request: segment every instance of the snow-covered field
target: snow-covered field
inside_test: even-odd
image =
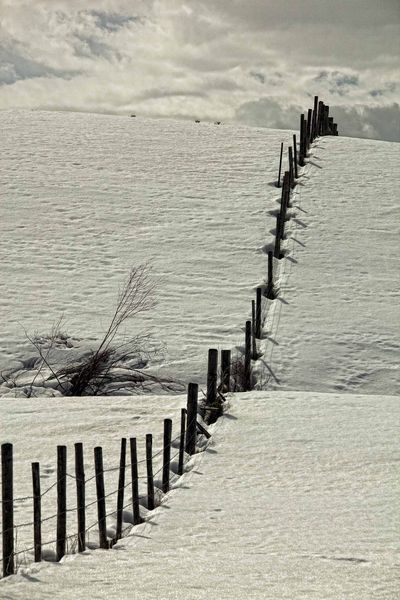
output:
[[[361,600],[398,598],[399,589],[399,529],[400,525],[398,432],[400,419],[400,406],[397,397],[283,392],[254,392],[233,397],[228,415],[216,424],[212,444],[207,451],[192,459],[187,472],[146,523],[135,528],[133,535],[119,542],[114,550],[89,552],[82,556],[67,557],[62,563],[32,565],[26,572],[0,582],[2,597],[12,600],[31,598],[82,599],[86,598],[153,599],[275,599]],[[113,409],[117,400],[108,398],[101,401],[97,413],[92,409],[87,425],[87,440],[91,443],[104,436],[117,452],[117,435],[134,433],[136,426],[128,423],[132,398],[117,399],[121,413],[109,411],[110,429],[115,421],[114,434],[104,432],[101,436],[95,431],[105,419],[103,402],[110,402]],[[39,440],[32,439],[31,455],[41,455],[62,437],[59,423],[52,434],[46,432],[41,448]],[[74,406],[73,413],[82,430],[88,414],[85,407]],[[73,421],[65,404],[59,413],[70,425]],[[31,423],[29,415],[21,415],[21,426]],[[29,449],[18,451],[28,459]],[[65,440],[71,435],[69,424]]]
[[[266,256],[260,249],[273,238],[269,232],[275,221],[267,211],[275,206],[276,190],[269,185],[277,176],[279,148],[282,137],[289,142],[289,132],[258,130],[238,126],[67,113],[8,111],[0,113],[2,134],[1,183],[3,191],[0,219],[0,259],[3,271],[0,287],[3,332],[0,347],[0,367],[3,371],[13,360],[33,356],[23,330],[47,334],[62,314],[66,333],[84,343],[103,334],[113,312],[119,287],[132,266],[151,259],[156,286],[157,307],[128,326],[127,335],[140,331],[152,332],[155,343],[168,346],[153,365],[163,374],[189,381],[204,382],[208,347],[230,347],[242,342],[241,328],[249,313],[252,288],[261,282],[266,274]]]
[[[236,598],[393,599],[400,593],[395,571],[399,564],[399,404],[399,275],[398,253],[399,212],[394,192],[399,145],[338,137],[318,140],[295,190],[288,229],[285,260],[279,262],[279,299],[265,303],[263,354],[256,367],[258,385],[268,391],[233,396],[227,416],[216,424],[211,446],[188,463],[188,471],[147,521],[109,552],[89,551],[82,557],[67,557],[62,564],[36,564],[0,584],[5,598],[104,598],[112,594],[122,598]],[[272,243],[279,192],[274,186],[280,141],[291,142],[289,132],[261,130],[234,126],[89,115],[10,111],[0,113],[3,134],[0,231],[2,336],[0,350],[0,367],[23,368],[20,362],[33,354],[22,329],[47,333],[61,314],[65,315],[65,330],[83,347],[102,334],[112,312],[118,288],[131,265],[151,258],[157,286],[157,307],[126,331],[151,330],[156,344],[166,344],[166,351],[150,367],[165,375],[205,384],[207,348],[241,346],[253,291],[266,275],[266,248]],[[12,398],[12,388],[1,385],[1,440],[15,443],[15,497],[30,496],[30,461],[41,461],[43,490],[55,482],[56,444],[68,444],[69,472],[73,472],[73,442],[84,442],[86,473],[92,472],[93,446],[103,445],[106,468],[117,466],[121,437],[137,436],[142,459],[145,433],[154,433],[156,451],[161,447],[163,418],[173,417],[175,437],[184,396],[151,395],[98,398]],[[16,505],[16,524],[31,521],[31,500]],[[28,526],[18,531],[17,550],[32,547],[32,533]],[[44,498],[43,516],[55,514],[54,488]],[[54,538],[55,522],[44,524],[46,541]],[[106,489],[116,489],[116,472],[107,473]],[[74,506],[74,481],[68,480],[68,507]],[[73,510],[68,516],[70,532],[75,527]],[[115,506],[115,496],[107,500],[107,511]],[[94,490],[88,486],[88,503],[94,498]],[[95,546],[95,530],[89,540]]]

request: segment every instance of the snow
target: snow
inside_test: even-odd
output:
[[[215,425],[211,446],[190,460],[188,470],[145,523],[137,527],[111,551],[98,551],[67,557],[60,563],[44,563],[30,566],[18,575],[1,582],[3,595],[10,600],[26,598],[121,598],[153,599],[216,598],[223,600],[240,598],[267,599],[395,599],[399,591],[398,569],[400,547],[398,534],[400,509],[398,485],[400,405],[397,397],[289,392],[252,392],[233,396],[228,414]],[[102,413],[102,401],[118,402],[121,409],[132,405],[132,398],[112,399],[102,399],[98,411]],[[85,417],[86,408],[76,406],[73,412],[78,422]],[[127,426],[122,427],[117,417],[116,433],[127,432]],[[60,413],[70,422],[69,410]],[[93,427],[99,426],[92,409]],[[33,454],[40,444],[33,439]],[[108,419],[113,422],[115,413],[109,412]]]
[[[146,520],[108,552],[96,550],[96,528],[89,535],[90,549],[83,556],[69,555],[60,563],[31,564],[32,532],[30,526],[18,529],[19,575],[0,581],[1,592],[8,598],[150,598],[240,598],[391,599],[399,596],[399,524],[398,464],[400,331],[398,265],[399,210],[394,193],[400,148],[395,144],[337,137],[318,139],[295,188],[282,261],[275,261],[278,299],[263,301],[264,335],[259,344],[262,358],[253,365],[260,391],[230,396],[228,413],[212,427],[211,444],[188,462],[184,477],[173,476],[173,489],[152,513],[142,510]],[[137,436],[140,458],[144,457],[144,434],[153,433],[155,453],[161,449],[163,418],[173,418],[173,438],[178,434],[183,395],[129,395],[89,398],[46,398],[54,392],[49,382],[35,379],[38,398],[11,398],[34,380],[36,363],[22,328],[45,336],[62,313],[67,335],[58,339],[54,354],[61,365],[64,356],[78,356],[101,336],[111,316],[119,286],[132,265],[151,258],[158,287],[156,308],[127,327],[126,336],[145,329],[153,334],[154,346],[167,349],[155,356],[147,369],[183,380],[205,383],[207,348],[241,348],[254,290],[266,277],[266,251],[272,245],[279,192],[274,186],[280,142],[291,143],[289,132],[210,124],[65,113],[0,111],[3,136],[0,180],[5,192],[0,215],[0,257],[4,273],[0,286],[3,334],[0,343],[0,371],[11,371],[19,386],[0,385],[1,440],[15,443],[15,497],[31,496],[30,462],[40,461],[42,492],[56,481],[56,445],[68,445],[68,472],[73,474],[73,443],[84,442],[86,474],[93,473],[93,447],[102,445],[106,470],[118,464],[120,438]],[[75,532],[74,481],[68,477],[68,533]],[[31,499],[16,503],[16,525],[31,521]],[[55,514],[56,500],[54,487],[43,497],[43,517]],[[54,539],[55,524],[51,519],[42,528],[46,543]],[[106,473],[106,492],[117,488],[117,471]],[[93,480],[87,488],[87,502],[95,500]],[[113,513],[117,498],[107,497],[107,511]],[[90,507],[87,522],[97,520],[94,506]],[[109,535],[114,534],[114,514],[108,520]],[[131,520],[128,497],[124,527]],[[46,545],[48,559],[55,548],[52,543]],[[158,454],[154,470],[162,464]]]
[[[295,189],[293,217],[289,222],[290,232],[287,244],[288,255],[281,270],[280,283],[281,292],[276,313],[269,329],[264,359],[276,375],[278,382],[271,376],[268,382],[272,388],[283,389],[335,392],[339,391],[378,394],[400,394],[400,277],[400,261],[398,247],[400,236],[400,208],[394,186],[400,160],[400,145],[336,137],[319,139],[315,144],[310,159]]]
[[[207,349],[212,346],[228,348],[243,343],[240,328],[249,314],[251,290],[266,276],[265,256],[260,249],[271,236],[268,232],[274,221],[267,211],[274,206],[274,189],[269,186],[277,177],[277,155],[282,137],[289,142],[290,134],[238,126],[71,113],[4,111],[0,113],[2,145],[0,184],[5,192],[0,215],[0,259],[3,270],[0,291],[3,331],[0,347],[0,365],[4,371],[10,362],[28,358],[34,353],[23,332],[48,334],[53,324],[64,314],[63,330],[84,346],[103,335],[112,315],[118,290],[132,266],[150,260],[153,265],[153,277],[157,285],[155,309],[132,322],[125,333],[129,336],[142,331],[153,333],[155,347],[167,348],[151,364],[160,374],[188,381],[204,383]]]

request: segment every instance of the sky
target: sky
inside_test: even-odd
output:
[[[400,78],[399,74],[400,38],[400,0],[39,0],[0,0],[0,109],[24,108],[50,110],[66,110],[208,120],[235,121],[254,126],[298,129],[299,114],[311,106],[315,94],[329,104],[341,134],[400,142]]]

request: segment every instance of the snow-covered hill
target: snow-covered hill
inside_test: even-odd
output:
[[[155,345],[167,348],[152,360],[152,368],[164,375],[204,383],[207,348],[241,346],[243,323],[249,316],[254,287],[266,277],[266,257],[262,249],[273,240],[275,221],[273,214],[280,193],[271,184],[276,178],[279,142],[291,143],[289,132],[200,123],[67,113],[5,111],[0,113],[2,129],[0,242],[2,333],[0,356],[1,369],[22,367],[15,359],[27,359],[34,353],[23,332],[46,334],[62,314],[66,333],[83,345],[102,335],[110,318],[118,290],[132,264],[152,260],[158,307],[129,325],[127,332],[152,331]],[[399,392],[399,319],[397,315],[399,258],[395,250],[400,220],[392,179],[399,162],[398,144],[339,138],[320,139],[296,189],[288,243],[289,254],[282,267],[280,298],[264,310],[270,314],[263,357],[268,366],[259,380],[275,387],[327,391]]]
[[[264,303],[265,325],[261,359],[254,366],[262,392],[232,397],[230,411],[215,427],[211,447],[188,463],[188,471],[147,522],[109,553],[89,552],[83,557],[67,557],[62,567],[42,564],[0,583],[7,598],[105,598],[112,591],[121,598],[240,598],[281,598],[346,599],[396,598],[398,552],[398,432],[399,352],[398,208],[394,192],[399,153],[397,144],[338,138],[319,138],[295,188],[285,244],[286,258],[276,263],[279,298]],[[151,330],[156,344],[167,344],[167,352],[150,366],[158,372],[189,381],[205,382],[207,349],[241,346],[254,288],[266,278],[266,250],[273,241],[279,191],[274,187],[280,142],[291,143],[290,133],[232,126],[66,113],[0,111],[2,129],[0,242],[2,331],[0,365],[18,367],[33,353],[22,331],[47,333],[62,312],[65,316],[65,329],[79,349],[102,334],[112,312],[118,287],[132,264],[151,259],[158,286],[156,308],[132,326],[132,331]],[[176,434],[184,396],[159,396],[108,398],[12,398],[14,389],[1,385],[1,440],[15,443],[15,497],[30,496],[30,461],[41,461],[44,489],[55,480],[56,444],[68,444],[69,471],[73,471],[73,442],[84,442],[86,470],[92,472],[93,446],[104,445],[106,469],[117,464],[120,437],[137,436],[142,457],[144,434],[154,432],[156,451],[161,447],[162,419],[172,417]],[[31,521],[31,502],[23,501],[16,508],[16,524]],[[32,531],[20,529],[17,550],[31,547]],[[55,498],[50,492],[44,499],[43,516],[54,513]],[[54,538],[54,526],[50,521],[43,530],[46,541]],[[115,489],[115,472],[107,476],[107,489]],[[68,481],[69,503],[74,501],[74,481]],[[73,531],[75,514],[70,512],[68,528]],[[106,510],[112,510],[116,499],[109,499]],[[88,501],[94,498],[94,489],[89,488]]]

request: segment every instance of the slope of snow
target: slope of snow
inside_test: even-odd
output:
[[[211,447],[191,460],[186,473],[145,524],[136,528],[111,551],[88,552],[83,556],[68,557],[60,564],[31,565],[25,572],[0,583],[3,597],[14,600],[30,597],[70,599],[91,598],[183,599],[218,598],[222,600],[245,598],[257,599],[394,600],[399,594],[399,523],[400,507],[398,489],[399,461],[398,431],[400,423],[400,406],[396,397],[282,392],[253,392],[232,398],[229,414],[216,424]],[[120,401],[130,406],[130,398]]]
[[[271,385],[280,389],[400,394],[400,269],[399,247],[400,231],[400,208],[396,191],[400,162],[400,145],[336,137],[318,139],[294,193],[293,219],[289,222],[290,238],[287,243],[288,257],[283,263],[280,283],[281,295],[277,302],[277,312],[269,332],[264,359],[276,376],[268,378]]]
[[[266,270],[266,259],[260,248],[269,240],[273,219],[267,212],[273,207],[276,194],[269,184],[277,177],[279,148],[282,136],[289,142],[290,132],[260,130],[238,126],[67,113],[0,111],[2,143],[0,184],[3,190],[0,219],[0,257],[3,273],[0,284],[0,303],[3,331],[0,347],[0,366],[3,371],[15,359],[25,359],[34,353],[25,339],[24,330],[46,334],[62,314],[66,333],[84,343],[103,334],[111,318],[119,287],[132,265],[151,260],[153,264],[153,276],[157,286],[157,307],[128,326],[127,336],[139,331],[153,332],[155,344],[167,345],[166,355],[160,354],[157,365],[161,373],[189,381],[204,382],[207,349],[212,346],[229,347],[242,342],[241,328],[248,315],[253,287],[261,282]]]

